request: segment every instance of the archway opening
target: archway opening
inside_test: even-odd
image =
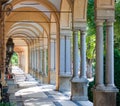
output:
[[[15,52],[14,52],[11,59],[11,62],[10,62],[12,66],[18,66],[18,54]]]

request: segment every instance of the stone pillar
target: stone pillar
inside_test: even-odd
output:
[[[60,73],[59,78],[60,82],[59,89],[61,91],[69,91],[71,87],[71,83],[70,80],[72,76],[71,67],[71,38],[70,40],[71,36],[71,31],[69,30],[61,30],[60,35]]]
[[[79,78],[78,73],[78,68],[79,70],[78,65],[78,31],[74,31],[73,34],[73,77],[72,81],[73,81]]]
[[[29,64],[30,62],[29,67],[29,72],[31,75],[32,65],[32,53],[31,44],[29,47],[29,53],[30,51],[29,56],[30,56],[29,61],[30,61]]]
[[[93,96],[94,106],[116,106],[116,94],[118,91],[119,90],[115,87],[114,82],[114,54],[113,50],[114,52],[113,43],[114,39],[113,38],[114,34],[113,27],[113,21],[111,21],[107,20],[106,23],[106,62],[105,83],[107,85],[103,86],[104,85],[103,80],[104,80],[103,71],[102,73],[98,72],[97,74],[100,74],[96,76],[96,88],[94,88],[93,92]],[[97,59],[96,64],[97,62],[96,71],[101,69],[102,72],[101,66],[103,66],[102,59],[100,62],[100,57],[101,51],[99,47],[101,47],[101,46],[100,44],[96,50],[97,50],[97,51],[96,57],[99,57],[99,59]],[[97,32],[97,35],[98,37],[96,41],[99,45],[100,43],[100,41],[103,42],[100,40],[104,40],[103,39],[100,35],[101,31],[100,30],[98,34]],[[103,54],[101,57],[103,58]],[[100,55],[97,55],[98,54]],[[101,62],[101,65],[100,63]]]
[[[114,82],[114,43],[113,45],[114,41],[114,37],[113,39],[114,34],[113,27],[113,22],[111,21],[106,21],[106,81],[107,87],[114,88],[115,87]]]
[[[80,92],[82,92],[78,95],[80,95],[79,99],[82,100],[88,100],[88,82],[90,81],[87,80],[86,73],[86,30],[84,29],[85,30],[81,30],[80,39],[80,44],[81,42],[80,47],[81,61],[81,63],[80,68],[81,66],[80,71],[80,82],[79,80]]]
[[[47,78],[48,78],[47,75],[47,69],[46,71],[47,63],[47,56],[46,52],[47,54],[47,50],[48,49],[44,48],[44,62],[43,60],[44,64],[44,68],[43,79],[43,83],[48,83]]]
[[[37,58],[38,60],[37,53],[37,47],[35,47],[35,78],[37,78],[37,70],[38,72],[37,67]]]
[[[47,63],[46,58],[46,49],[44,49],[44,75],[47,76],[46,69],[46,61]]]
[[[79,85],[79,81],[78,70],[79,69],[78,66],[78,31],[74,31],[73,34],[73,76],[71,82],[71,100],[79,100],[79,94],[80,90],[78,89],[80,89]]]
[[[96,38],[96,72],[95,70],[96,74],[96,78],[95,85],[97,89],[104,89],[103,79],[104,81],[103,77],[104,78],[103,63],[103,22],[105,21],[101,20],[103,21],[98,20],[100,21],[96,21],[96,35],[97,33]]]
[[[37,74],[38,81],[39,79],[40,67],[40,48],[38,44],[37,53],[38,57],[37,58],[38,62],[37,60],[37,64],[38,76]]]
[[[50,46],[51,51],[50,49],[51,53],[49,54],[51,54],[50,59],[51,60],[50,64],[51,62],[50,66],[51,68],[50,69],[50,73],[51,77],[50,78],[50,82],[51,84],[55,84],[56,82],[55,83],[56,79],[56,39],[55,38],[51,38],[50,44],[51,48]],[[52,36],[53,36],[53,35],[52,34]]]
[[[48,38],[48,84],[50,84],[51,74],[50,76],[51,66],[51,48],[50,43],[51,45],[50,38]]]
[[[43,53],[42,52],[42,48],[40,48],[40,73],[42,73],[42,59],[43,55],[42,57]]]
[[[34,50],[32,46],[32,75],[33,75],[34,63]]]
[[[88,100],[88,96],[87,94],[88,88],[87,90],[88,86],[88,81],[86,77],[86,37],[85,30],[81,30],[80,38],[81,42],[80,40],[81,45],[79,46],[81,46],[80,49],[81,59],[81,63],[80,68],[81,66],[80,71],[80,76],[78,76],[78,69],[79,71],[78,64],[78,55],[76,56],[76,51],[78,53],[78,49],[77,51],[74,50],[76,49],[72,50],[74,51],[73,58],[73,63],[74,61],[73,66],[73,70],[74,72],[72,82],[71,97],[72,100],[74,100],[87,101]],[[72,41],[77,44],[74,45],[78,45],[78,39],[77,39]],[[78,34],[75,35],[78,36]],[[76,65],[75,63],[76,60]],[[77,40],[77,42],[75,41]]]

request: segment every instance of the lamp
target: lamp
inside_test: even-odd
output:
[[[13,53],[14,53],[14,46],[13,39],[12,38],[8,38],[8,40],[6,44],[6,70],[5,74],[8,74],[8,69],[10,61],[11,58]]]
[[[6,44],[6,52],[9,56],[10,53],[12,55],[14,51],[13,48],[14,50],[14,46],[13,39],[11,38],[9,38]]]

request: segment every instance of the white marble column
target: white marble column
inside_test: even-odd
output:
[[[79,78],[78,73],[78,68],[79,70],[78,65],[78,31],[74,31],[73,34],[73,78]]]
[[[114,37],[114,33],[113,29],[114,29],[113,25],[113,21],[106,21],[106,81],[107,87],[114,87],[115,86],[114,83],[114,40],[113,35]]]
[[[80,40],[80,47],[81,51],[80,49],[81,59],[81,64],[80,67],[81,65],[80,72],[80,77],[82,78],[86,78],[86,32],[85,31],[81,31]]]
[[[104,86],[103,80],[104,80],[103,63],[103,21],[96,21],[96,34],[97,32],[96,39],[96,72],[95,70],[96,74],[96,81],[95,82],[97,90],[98,89],[102,89]]]

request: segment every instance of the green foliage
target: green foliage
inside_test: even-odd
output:
[[[15,103],[11,103],[7,102],[9,103],[0,103],[0,106],[16,106],[16,104]]]
[[[115,76],[115,84],[119,90],[120,91],[120,79],[119,76],[120,78],[120,50],[116,49],[115,48],[114,55],[114,62],[115,60],[114,64]],[[120,93],[119,91],[119,93],[117,93],[117,106],[120,106]]]
[[[87,36],[86,40],[87,44],[87,50],[86,51],[88,60],[89,59],[94,59],[95,57],[95,43],[96,39],[95,35],[90,35],[92,36]]]
[[[96,30],[95,26],[94,15],[94,0],[88,0],[88,4],[87,17],[87,36],[95,35],[95,30],[96,32],[95,28]]]
[[[87,50],[87,59],[94,59],[95,57],[95,43],[96,39],[95,34],[95,30],[94,15],[94,0],[88,0],[88,4],[87,17],[87,37],[86,38],[87,48],[86,52]]]
[[[115,48],[120,48],[120,42],[119,44],[120,40],[120,36],[119,31],[120,33],[119,29],[120,31],[120,0],[118,1],[117,2],[115,6],[115,18],[116,20],[114,26],[115,33],[115,37],[113,38],[115,38],[114,42],[115,44]]]
[[[14,53],[11,59],[12,66],[13,65],[17,65],[18,63],[18,55],[15,53]]]
[[[88,92],[88,97],[91,102],[93,102],[93,93],[92,89],[95,83],[94,81],[93,81],[89,83]]]

